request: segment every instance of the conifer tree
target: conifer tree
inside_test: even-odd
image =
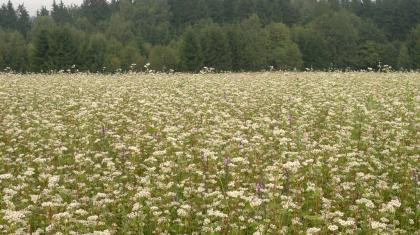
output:
[[[409,36],[407,41],[408,53],[410,57],[412,62],[411,64],[413,68],[418,69],[420,68],[420,24],[418,24],[417,27],[412,30]]]
[[[0,26],[4,28],[15,29],[17,25],[17,22],[18,18],[15,10],[13,5],[11,1],[10,0],[6,3],[8,4],[3,4],[0,10]]]
[[[37,11],[37,17],[45,16],[49,16],[49,12],[45,6],[42,6],[40,10]]]
[[[78,47],[77,43],[75,39],[75,32],[70,29],[71,28],[66,27],[62,28],[63,27],[57,27],[49,32],[49,46],[47,55],[50,62],[50,69],[55,70],[66,70],[71,68],[72,66],[77,64],[79,52],[78,51]]]
[[[231,70],[231,62],[232,60],[230,52],[229,43],[227,39],[226,35],[220,27],[214,24],[212,24],[204,29],[204,33],[201,37],[201,41],[203,56],[203,62],[205,66],[214,68],[218,70]]]
[[[398,69],[411,69],[411,61],[408,50],[407,46],[404,44],[403,43],[400,47],[398,59]]]
[[[26,9],[23,4],[21,5],[19,5],[17,11],[18,15],[17,26],[18,31],[24,36],[26,37],[28,32],[30,29],[30,20],[28,11]]]
[[[33,71],[38,72],[48,72],[50,68],[49,58],[48,57],[48,53],[50,49],[49,44],[49,33],[47,29],[41,29],[35,36],[33,40],[33,50],[30,58]]]
[[[187,30],[187,31],[183,37],[180,54],[182,63],[182,68],[187,71],[192,72],[196,72],[200,70],[203,66],[202,48],[201,47],[200,42],[198,38],[196,33],[194,33],[192,29]]]

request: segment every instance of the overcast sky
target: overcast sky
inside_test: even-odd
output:
[[[16,9],[18,5],[23,3],[26,8],[29,12],[31,16],[32,16],[36,15],[36,11],[42,7],[40,6],[46,6],[48,10],[49,9],[50,9],[53,2],[53,0],[11,0],[11,1]],[[64,4],[68,5],[72,4],[76,4],[79,5],[84,1],[82,0],[62,0]],[[1,5],[8,2],[8,0],[0,0],[0,5]],[[57,3],[61,2],[59,1],[61,0],[56,0]]]

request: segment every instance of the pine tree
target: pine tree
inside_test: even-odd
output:
[[[326,39],[329,54],[335,68],[340,68],[355,67],[357,63],[357,44],[360,21],[360,18],[345,11],[341,11],[328,15],[324,15],[314,22],[316,31],[321,33],[322,37]]]
[[[66,70],[71,68],[72,66],[77,64],[79,52],[78,51],[78,47],[77,43],[75,39],[75,32],[70,29],[71,28],[66,27],[62,28],[58,27],[50,31],[49,36],[49,47],[47,55],[49,59],[50,63],[50,69],[55,70]]]
[[[13,31],[5,34],[5,36],[0,43],[3,47],[3,57],[5,65],[10,68],[14,71],[22,72],[26,71],[27,63],[27,54],[26,43],[24,37],[17,31]]]
[[[17,26],[18,31],[24,36],[26,37],[31,25],[30,24],[30,20],[28,11],[26,9],[23,4],[21,5],[19,5],[17,11],[18,15]]]
[[[86,42],[82,45],[81,54],[81,59],[79,62],[78,68],[84,71],[96,72],[100,72],[105,65],[106,54],[107,50],[107,41],[106,37],[102,34],[95,34],[88,39],[90,40],[83,40]]]
[[[179,59],[177,55],[175,50],[169,46],[155,46],[157,47],[153,47],[149,55],[149,61],[151,65],[151,68],[160,71],[167,71],[171,69],[176,70],[179,62]]]
[[[243,47],[239,47],[240,49],[241,65],[241,69],[253,71],[256,71],[267,68],[269,65],[267,62],[268,56],[268,52],[270,45],[270,41],[268,33],[262,28],[262,25],[258,16],[254,14],[252,16],[242,22],[240,26],[241,33],[240,34],[241,38],[238,40],[242,40],[244,43]]]
[[[49,12],[45,6],[42,6],[40,10],[37,11],[37,17],[45,16],[49,16]]]
[[[71,21],[71,17],[69,13],[67,8],[62,1],[63,0],[60,0],[60,4],[59,2],[58,6],[55,0],[53,2],[51,14],[52,17],[56,23],[61,24],[69,23]]]
[[[135,41],[132,41],[124,46],[120,56],[122,63],[122,69],[125,71],[133,70],[138,71],[144,68],[145,63],[146,65],[146,60],[141,53]]]
[[[240,71],[244,69],[243,48],[245,48],[246,44],[246,43],[243,39],[242,33],[243,35],[243,33],[239,26],[240,25],[233,25],[227,28],[227,38],[229,45],[231,57],[232,58],[231,67],[233,71]]]
[[[411,60],[410,58],[408,49],[406,45],[404,44],[403,43],[400,47],[398,59],[398,69],[411,69]]]
[[[200,42],[198,38],[196,33],[194,33],[190,28],[184,35],[180,53],[181,57],[182,64],[182,68],[187,71],[192,72],[196,72],[200,70],[203,66],[203,60],[201,47]]]
[[[8,4],[3,4],[0,11],[0,26],[5,28],[14,29],[16,28],[18,18],[15,10],[11,1],[10,0],[6,3]]]
[[[161,44],[167,44],[170,39],[170,13],[169,5],[167,0],[143,0],[141,1],[136,1],[133,6],[133,11],[134,17],[130,20],[133,24],[134,33],[137,35],[138,40],[145,42],[151,43],[152,45]]]
[[[294,39],[298,45],[302,53],[302,57],[304,62],[303,66],[306,68],[310,68],[319,70],[320,69],[328,68],[329,64],[330,64],[329,53],[326,40],[324,38],[320,33],[313,29],[308,27],[298,27],[294,29]]]
[[[288,42],[290,43],[282,47],[277,47],[272,50],[272,55],[271,65],[275,67],[277,69],[287,69],[285,70],[299,69],[302,67],[303,63],[302,59],[302,55],[298,47],[295,43],[291,42]]]
[[[49,33],[47,29],[43,29],[34,37],[33,44],[33,51],[31,57],[31,66],[34,72],[48,72],[50,68],[50,65],[48,57],[48,53],[50,49],[49,44]]]
[[[107,1],[105,0],[84,0],[83,4],[81,6],[81,10],[83,14],[93,25],[97,25],[98,23],[107,19],[111,16],[111,10],[109,5]]]
[[[210,25],[205,29],[201,39],[204,66],[210,67],[214,68],[218,70],[231,70],[231,60],[232,60],[230,52],[229,43],[225,34],[219,26],[215,25]]]
[[[416,69],[420,69],[420,24],[418,24],[416,28],[413,29],[409,35],[407,42],[408,53],[411,59],[413,68]]]
[[[285,25],[281,23],[272,23],[265,28],[269,36],[270,40],[270,47],[269,54],[268,63],[278,69],[289,69],[300,68],[303,63],[302,59],[302,55],[297,44],[292,41],[291,34],[289,28]]]

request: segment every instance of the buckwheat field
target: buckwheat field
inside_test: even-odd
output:
[[[420,77],[417,73],[243,73],[239,74],[164,75],[152,74],[100,75],[69,74],[45,75],[0,75],[0,234],[420,234],[420,163],[419,140]]]

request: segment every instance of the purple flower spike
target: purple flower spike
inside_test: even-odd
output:
[[[224,166],[227,167],[230,162],[230,157],[228,156],[224,158]]]
[[[257,193],[261,193],[261,191],[263,188],[263,187],[262,183],[258,182],[257,181],[256,188]]]
[[[106,127],[103,125],[101,125],[101,132],[102,136],[105,136],[107,131]]]
[[[417,185],[418,179],[418,177],[417,172],[418,171],[414,170],[412,172],[412,179],[415,185],[416,183]]]
[[[293,115],[289,113],[288,116],[288,120],[290,124],[293,122]]]

